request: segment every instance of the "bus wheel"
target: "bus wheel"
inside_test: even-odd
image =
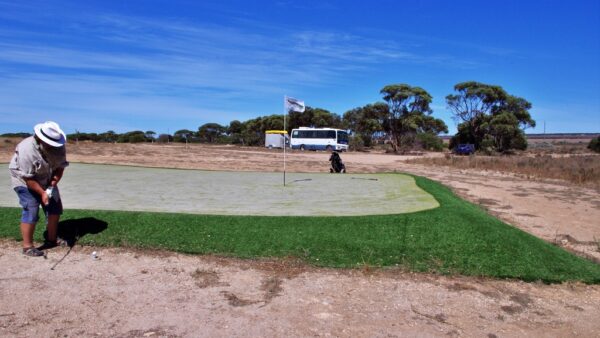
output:
[[[329,152],[333,150],[331,149],[333,149],[331,145],[327,145],[326,147],[326,151],[328,151]]]
[[[304,145],[300,145],[299,149],[302,151],[306,150],[305,149],[305,146]]]

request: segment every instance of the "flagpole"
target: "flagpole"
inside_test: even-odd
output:
[[[284,141],[283,144],[284,153],[283,170],[283,184],[285,188],[286,180],[286,140],[285,135],[287,134],[283,134]],[[284,112],[283,117],[284,127],[284,131],[287,132],[286,125],[286,117],[287,111],[286,106],[287,96],[284,96]]]
[[[284,99],[284,112],[283,116],[284,122],[284,158],[283,179],[283,183],[285,187],[286,181],[286,177],[285,179],[286,173],[286,140],[285,136],[287,135],[286,116],[289,112],[291,109],[291,111],[303,113],[305,110],[305,106],[304,101],[301,101],[294,98],[288,97],[285,94]]]

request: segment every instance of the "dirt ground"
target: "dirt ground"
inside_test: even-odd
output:
[[[54,270],[49,270],[67,251],[67,247],[50,250],[47,259],[26,258],[19,253],[18,243],[4,240],[0,244],[0,336],[97,336],[130,337],[329,336],[357,337],[434,336],[597,336],[600,331],[600,287],[575,284],[552,285],[460,277],[449,277],[393,271],[316,269],[291,260],[253,261],[207,256],[189,256],[164,252],[93,248],[77,246]],[[404,164],[408,157],[374,153],[343,153],[342,157],[349,172],[407,172],[425,176],[446,184],[463,197],[481,205],[512,225],[591,259],[600,260],[598,241],[600,236],[600,192],[572,186],[562,182],[533,181],[515,176],[491,172],[464,171]],[[75,162],[219,170],[282,171],[282,151],[227,146],[96,144],[81,143],[68,146],[69,160]],[[329,170],[328,154],[321,152],[290,152],[287,157],[287,170],[291,172],[321,172]],[[15,144],[3,142],[0,146],[0,162],[8,162]],[[90,256],[93,250],[99,251],[97,260]]]

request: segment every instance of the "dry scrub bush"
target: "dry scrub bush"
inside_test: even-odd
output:
[[[539,154],[543,155],[558,154],[590,154],[591,152],[587,147],[589,140],[575,140],[577,141],[569,140],[529,140],[527,152],[531,154]]]
[[[447,166],[460,169],[473,169],[488,170],[522,175],[528,178],[549,179],[559,179],[587,187],[596,189],[600,189],[600,156],[594,155],[584,155],[565,157],[554,157],[547,155],[539,155],[534,157],[520,156],[499,156],[495,157],[481,156],[470,156],[466,157],[456,156],[448,156],[441,158],[420,158],[407,161],[409,163],[422,164],[436,166]]]

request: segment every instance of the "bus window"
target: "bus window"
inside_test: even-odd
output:
[[[337,131],[338,137],[338,143],[343,143],[348,144],[348,136],[347,132],[343,131]]]

